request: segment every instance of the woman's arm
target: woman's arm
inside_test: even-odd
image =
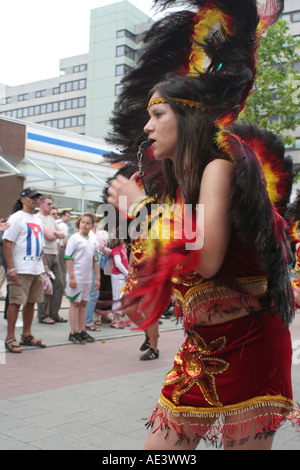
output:
[[[221,267],[225,257],[230,236],[232,221],[228,211],[231,191],[231,177],[233,169],[233,164],[225,160],[217,159],[208,164],[203,174],[200,191],[199,200],[199,204],[203,204],[204,210],[204,227],[197,227],[204,232],[204,244],[200,252],[200,263],[197,272],[205,278],[209,278],[215,275]]]

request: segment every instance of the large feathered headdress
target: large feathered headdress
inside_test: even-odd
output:
[[[135,165],[137,147],[146,138],[143,129],[148,119],[147,106],[149,93],[153,86],[171,75],[192,77],[197,87],[198,99],[207,117],[218,125],[227,126],[235,121],[244,107],[256,77],[256,54],[260,39],[265,30],[277,20],[283,12],[284,0],[266,0],[266,4],[258,8],[256,0],[190,0],[186,1],[174,0],[154,0],[155,7],[159,10],[183,6],[187,9],[168,14],[162,19],[154,23],[145,36],[137,66],[122,80],[123,89],[111,120],[112,131],[108,138],[109,142],[121,149],[121,154],[111,156],[113,161],[120,161]],[[151,172],[155,175],[155,167],[160,167],[160,163],[151,163]],[[151,150],[147,158],[151,160]]]

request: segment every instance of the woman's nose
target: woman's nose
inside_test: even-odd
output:
[[[144,132],[148,134],[149,134],[153,127],[151,124],[151,118],[147,123],[144,128]]]

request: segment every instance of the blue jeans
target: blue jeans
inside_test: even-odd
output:
[[[99,294],[99,291],[94,290],[95,277],[94,270],[93,272],[93,281],[92,288],[89,301],[88,302],[86,308],[86,325],[90,325],[94,323],[94,312],[98,298]]]

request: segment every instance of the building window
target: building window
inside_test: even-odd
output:
[[[300,138],[296,138],[295,141],[295,149],[300,149]]]
[[[46,90],[40,90],[39,92],[38,90],[35,94],[35,97],[38,98],[40,98],[46,96]]]
[[[119,84],[115,86],[115,95],[118,96],[122,93],[123,87],[123,85],[121,84]]]
[[[117,31],[117,38],[127,37],[128,38],[133,41],[135,41],[136,36],[132,33],[129,31],[125,29]]]
[[[296,12],[295,11],[292,15],[292,21],[295,22],[299,22],[300,20],[300,11]]]
[[[79,116],[69,117],[65,118],[39,122],[39,124],[46,125],[46,126],[60,129],[64,129],[83,126],[85,125],[85,116],[83,115],[84,116]]]
[[[281,18],[284,20],[289,23],[291,21],[291,17],[290,13],[285,13],[287,14],[283,14]]]
[[[132,68],[125,64],[121,64],[116,66],[116,76],[121,76],[126,75],[130,70],[131,72]]]
[[[82,65],[77,65],[73,67],[73,73],[77,73],[86,71],[87,69],[87,64],[80,64]]]
[[[24,93],[26,94],[22,94],[18,95],[18,101],[23,101],[28,100],[28,93]]]
[[[53,94],[57,94],[62,93],[75,91],[85,89],[87,85],[87,80],[85,79],[80,79],[82,80],[78,80],[67,82],[61,83],[59,87],[57,87],[53,88]]]
[[[20,108],[16,110],[9,110],[1,114],[11,117],[18,117],[18,118],[31,116],[35,116],[41,114],[46,114],[54,112],[63,111],[67,109],[73,109],[82,108],[86,106],[86,97],[79,97],[81,98],[76,98],[68,100],[59,101],[51,103],[47,103],[40,105],[32,106],[24,108]]]
[[[8,104],[10,104],[12,101],[12,97],[7,97],[2,99],[2,103],[3,105]]]
[[[125,56],[133,60],[135,60],[135,51],[127,46],[125,45],[120,45],[122,46],[117,46],[116,51],[116,56],[119,57]]]

